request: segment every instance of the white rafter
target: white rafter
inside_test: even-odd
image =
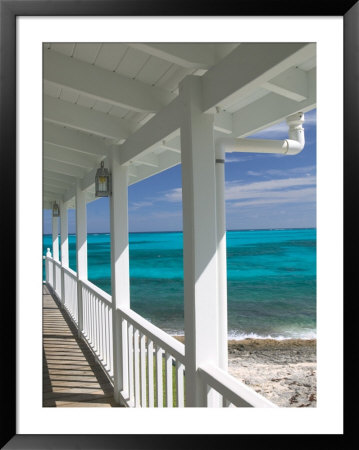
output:
[[[68,149],[63,147],[59,147],[50,143],[45,143],[44,146],[45,155],[46,159],[62,162],[83,168],[91,169],[95,166],[98,161],[92,157],[84,156],[77,152]]]
[[[302,70],[297,68],[292,68],[279,75],[273,79],[263,84],[263,87],[273,92],[298,102],[306,99],[308,95],[308,72]]]
[[[96,136],[90,136],[72,129],[66,128],[47,122],[44,122],[44,142],[63,147],[85,154],[93,155],[102,158],[108,154],[109,148],[103,139]]]
[[[121,75],[72,58],[50,50],[44,50],[45,54],[44,59],[44,79],[55,84],[60,87],[65,87],[77,91],[97,100],[101,100],[114,105],[140,112],[157,112],[174,98],[174,94],[154,86],[150,86],[136,80],[133,80]]]
[[[126,138],[130,135],[131,131],[128,121],[122,119],[118,119],[112,116],[74,104],[60,100],[56,98],[44,94],[44,120],[50,122],[65,126],[103,137],[109,138],[115,140]]]
[[[312,69],[308,74],[308,97],[301,102],[297,102],[276,94],[271,93],[260,99],[246,106],[233,114],[233,131],[232,135],[235,137],[245,137],[281,121],[285,120],[286,117],[300,111],[305,112],[314,109],[316,104],[316,69]]]
[[[247,95],[283,72],[315,55],[315,44],[299,43],[251,43],[247,44],[241,44],[220,62],[208,70],[206,74],[202,76],[203,84],[203,112],[214,112],[216,105],[225,108],[231,106],[242,96]]]
[[[45,154],[43,165],[44,169],[50,171],[61,174],[74,177],[77,178],[83,178],[86,173],[86,171],[78,167],[72,166],[72,165],[61,162],[51,160],[47,159]]]
[[[211,66],[215,63],[215,57],[216,55],[215,50],[212,44],[192,43],[189,45],[186,43],[131,43],[130,46],[153,56],[157,57],[185,68],[207,68]]]

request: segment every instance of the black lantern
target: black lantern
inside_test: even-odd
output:
[[[101,166],[97,171],[95,178],[95,196],[98,197],[106,197],[110,195],[111,193],[110,178],[110,174],[108,169],[104,167],[104,163],[102,160],[101,165]]]
[[[52,212],[52,216],[54,217],[58,217],[60,216],[60,212],[58,204],[57,205],[56,200],[53,205]]]

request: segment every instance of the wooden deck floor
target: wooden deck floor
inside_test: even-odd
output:
[[[78,339],[76,329],[67,316],[58,306],[45,285],[43,291],[43,407],[117,407],[113,400],[113,388],[102,369],[85,343]]]

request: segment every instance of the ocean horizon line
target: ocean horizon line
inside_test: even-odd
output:
[[[270,231],[293,230],[316,230],[317,227],[290,227],[286,228],[257,228],[235,229],[227,229],[226,232],[241,231]],[[161,231],[130,231],[129,234],[141,234],[146,233],[150,234],[169,233],[183,233],[183,230],[163,230]],[[109,231],[105,232],[95,231],[93,232],[87,232],[88,235],[94,234],[98,234],[109,235],[110,233]],[[43,236],[51,236],[53,233],[43,233]],[[67,233],[72,236],[76,235],[76,233]]]

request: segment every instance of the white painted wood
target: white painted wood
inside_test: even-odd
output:
[[[217,254],[218,276],[218,336],[219,366],[224,370],[228,370],[228,326],[227,303],[227,265],[226,242],[225,200],[225,154],[223,150],[216,150],[216,164],[215,168],[216,184],[216,206],[217,228]]]
[[[263,84],[263,87],[273,92],[298,102],[306,99],[308,95],[308,76],[307,72],[300,69],[292,67],[271,80]]]
[[[191,45],[184,43],[129,43],[131,47],[136,48],[144,52],[170,62],[179,66],[190,69],[199,68],[207,68],[214,64],[215,60],[215,51],[212,44],[191,43]]]
[[[96,136],[90,136],[84,133],[48,122],[44,122],[43,131],[44,129],[44,142],[53,144],[62,148],[66,148],[85,154],[97,156],[101,158],[108,155],[109,149],[103,139]]]
[[[86,170],[78,167],[73,166],[69,164],[62,162],[50,160],[46,158],[46,155],[43,161],[43,166],[45,170],[51,171],[68,176],[71,176],[75,178],[79,179],[83,178],[86,173]]]
[[[178,98],[176,98],[133,134],[119,147],[119,155],[121,164],[125,164],[139,155],[146,150],[159,144],[164,139],[170,139],[170,137],[180,126],[180,111]]]
[[[139,352],[139,331],[135,328],[134,335],[134,368],[135,390],[135,406],[140,408],[141,404],[140,380],[140,373]]]
[[[146,383],[147,385],[146,366],[146,346],[145,344],[146,340],[146,336],[142,333],[140,333],[140,367],[141,371],[140,375],[141,381],[141,407],[147,407],[147,390]]]
[[[59,260],[59,245],[58,226],[58,221],[59,221],[58,217],[52,217],[52,243],[53,255],[53,259],[57,261]]]
[[[68,229],[68,211],[67,204],[60,200],[59,208],[60,206],[60,224],[61,246],[61,261],[63,266],[68,267],[69,265],[69,252]]]
[[[112,297],[113,311],[114,317],[112,322],[117,324],[113,331],[113,350],[114,372],[114,383],[115,401],[120,402],[120,392],[123,391],[125,396],[128,392],[127,359],[127,330],[122,327],[123,323],[122,320],[116,320],[115,316],[119,307],[130,307],[129,261],[128,232],[128,168],[120,165],[115,154],[113,154],[110,168],[112,179],[112,194],[110,198],[110,221],[111,243],[111,275]]]
[[[154,375],[153,354],[153,342],[152,340],[148,340],[147,352],[148,358],[148,406],[150,407],[154,407]]]
[[[163,405],[163,377],[162,373],[163,368],[162,359],[162,350],[160,346],[156,344],[156,365],[157,397],[157,407],[162,409]]]
[[[197,370],[199,365],[209,361],[216,365],[218,361],[218,350],[217,275],[217,259],[216,208],[214,200],[216,196],[215,171],[215,159],[213,129],[213,115],[202,114],[201,78],[192,76],[186,78],[180,87],[180,99],[182,103],[181,143],[182,157],[182,192],[183,214],[184,311],[186,344],[186,406],[206,406],[206,389],[198,375]]]
[[[45,95],[44,98],[44,120],[48,122],[69,127],[78,130],[111,139],[118,140],[129,137],[130,132],[130,127],[125,120],[120,120],[112,116],[107,115],[100,112],[67,102]]]
[[[314,69],[308,72],[308,98],[301,102],[297,102],[276,94],[272,93],[250,104],[233,114],[233,131],[232,136],[237,137],[245,137],[286,119],[290,115],[302,111],[304,113],[314,108],[316,104],[316,70]]]
[[[209,69],[207,73],[202,77],[203,83],[203,103],[202,108],[203,112],[214,112],[214,108],[218,106],[225,108],[235,103],[238,98],[252,92],[284,71],[292,67],[309,58],[315,54],[315,44],[299,43],[247,43],[239,46],[217,64]]]
[[[184,345],[172,336],[165,332],[148,321],[134,311],[128,308],[120,307],[119,310],[120,315],[125,318],[128,322],[133,324],[140,332],[142,332],[158,346],[163,349],[169,353],[176,359],[179,359],[183,364],[185,361],[185,356]]]
[[[167,408],[172,407],[173,407],[173,385],[172,360],[172,356],[168,353],[166,351],[165,358],[165,363],[166,385],[166,404]]]
[[[133,333],[133,325],[129,323],[128,326],[128,393],[129,391],[128,397],[130,402],[134,403],[134,356]],[[115,374],[115,369],[114,372]]]
[[[44,154],[47,159],[62,162],[87,169],[93,169],[96,164],[98,159],[88,155],[81,154],[65,148],[56,146],[50,143],[44,143]]]
[[[201,377],[208,385],[213,387],[218,392],[226,399],[238,407],[247,407],[276,408],[277,406],[244,384],[238,381],[238,380],[221,369],[211,364],[205,364],[199,367],[199,372]]]
[[[57,85],[70,88],[82,93],[94,99],[104,101],[113,105],[127,108],[131,110],[143,112],[156,112],[171,101],[175,97],[171,93],[154,86],[149,86],[136,80],[130,79],[122,75],[76,60],[75,59],[49,50],[44,50],[44,79]]]
[[[83,324],[82,297],[82,286],[80,282],[82,280],[86,281],[88,276],[87,263],[87,224],[86,201],[85,192],[80,189],[79,182],[76,187],[76,247],[77,269],[77,285],[78,289],[77,292],[78,314],[78,328],[79,336],[81,336]]]
[[[176,389],[177,403],[177,407],[184,407],[184,366],[177,359],[176,364]]]

